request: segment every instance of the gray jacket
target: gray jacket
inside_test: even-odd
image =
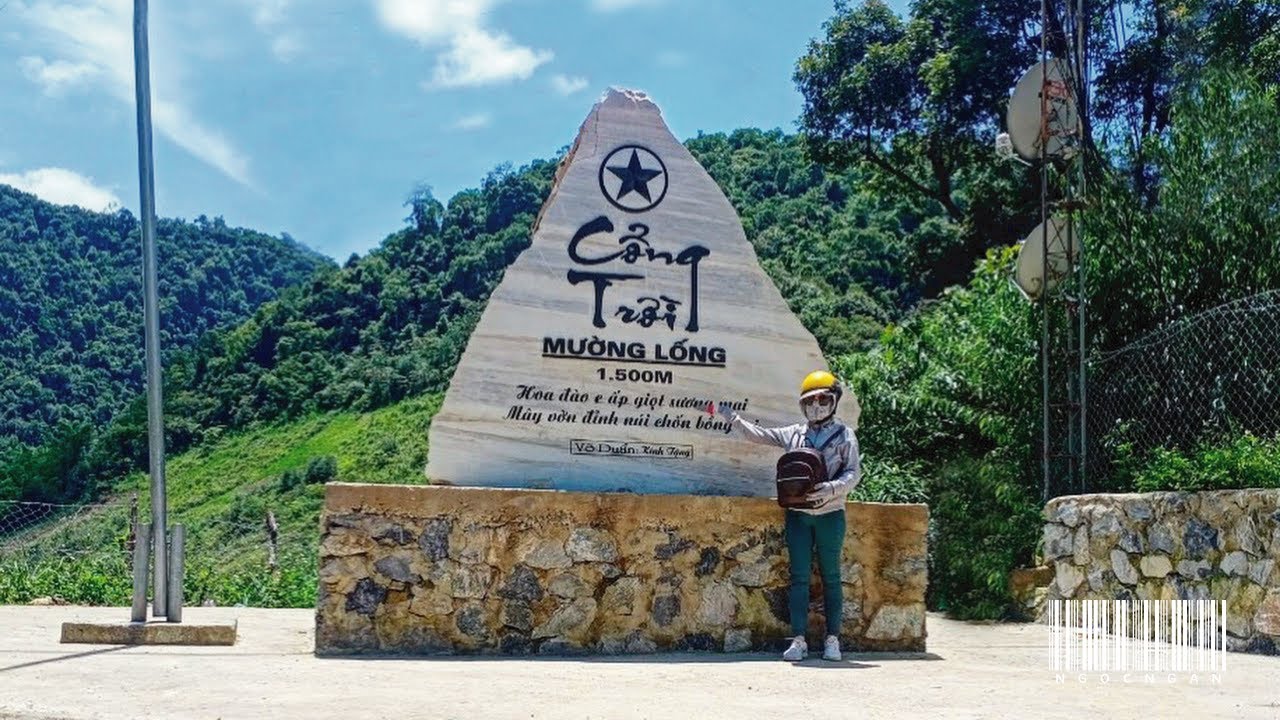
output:
[[[859,448],[854,432],[838,420],[832,420],[817,428],[813,428],[807,422],[773,428],[764,428],[735,415],[732,424],[750,441],[778,446],[787,451],[804,447],[820,448],[838,434],[839,438],[829,443],[822,452],[829,472],[833,475],[828,481],[817,486],[814,490],[828,499],[813,509],[796,509],[809,514],[824,514],[843,509],[847,495],[861,482],[861,465]]]

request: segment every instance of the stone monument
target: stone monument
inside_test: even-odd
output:
[[[818,347],[761,269],[733,208],[707,173],[669,132],[656,106],[642,94],[611,90],[588,114],[534,226],[532,243],[506,272],[477,324],[430,430],[427,486],[327,484],[322,520],[315,648],[319,654],[468,652],[526,654],[776,650],[789,630],[783,514],[772,498],[778,449],[745,442],[714,409],[720,401],[730,402],[746,417],[771,425],[799,421],[799,383],[808,372],[826,367]],[[841,638],[849,649],[925,650],[926,506],[850,502],[842,571],[845,603]],[[845,423],[856,426],[856,400],[841,404]],[[823,621],[814,612],[811,641],[820,646]]]
[[[428,479],[437,484],[581,490],[770,496],[776,451],[743,441],[713,409],[724,400],[748,418],[773,425],[799,421],[798,395],[801,378],[826,365],[814,337],[801,325],[761,266],[732,206],[714,181],[667,128],[657,106],[641,93],[612,90],[592,109],[557,174],[554,186],[535,224],[531,245],[515,260],[492,295],[460,361],[441,408],[430,427]]]

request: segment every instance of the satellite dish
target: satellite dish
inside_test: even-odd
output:
[[[1027,300],[1036,301],[1044,291],[1051,290],[1073,271],[1072,259],[1079,263],[1081,249],[1078,228],[1071,233],[1071,252],[1069,257],[1067,250],[1068,223],[1065,218],[1054,216],[1048,220],[1048,242],[1049,252],[1047,277],[1043,250],[1046,237],[1044,223],[1036,227],[1021,244],[1013,277],[1014,284]]]
[[[1048,101],[1045,107],[1045,156],[1052,158],[1068,158],[1075,153],[1081,133],[1080,119],[1073,93],[1070,68],[1063,60],[1055,59],[1034,65],[1019,79],[1008,105],[1006,123],[1013,147],[1019,156],[1028,161],[1040,160],[1042,91]]]

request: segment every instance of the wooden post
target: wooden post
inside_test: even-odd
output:
[[[136,491],[132,496],[131,502],[128,534],[125,545],[127,555],[132,556],[135,550],[137,539],[138,517],[138,497]]]
[[[268,567],[273,574],[278,570],[277,554],[278,534],[278,525],[275,517],[272,511],[268,510],[266,517],[265,524],[268,540]]]

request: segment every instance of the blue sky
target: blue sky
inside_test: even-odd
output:
[[[157,213],[166,217],[223,216],[227,222],[275,234],[283,232],[339,260],[374,247],[407,216],[402,203],[416,184],[426,183],[443,202],[460,189],[474,186],[495,166],[549,156],[570,142],[595,99],[610,85],[642,89],[658,103],[677,138],[749,126],[793,130],[801,101],[790,79],[795,61],[833,11],[832,0],[200,0],[152,0],[150,14]],[[113,202],[138,212],[131,25],[133,0],[10,0],[0,12],[0,180],[53,200],[99,209]]]

